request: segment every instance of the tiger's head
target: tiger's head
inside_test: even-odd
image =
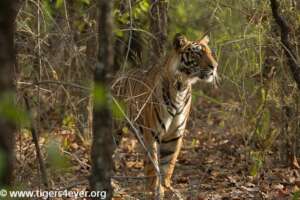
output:
[[[192,83],[198,82],[196,81],[201,80],[207,82],[211,82],[217,84],[218,79],[217,70],[218,64],[214,57],[212,52],[208,45],[209,39],[208,35],[197,41],[189,41],[184,35],[180,34],[176,34],[173,43],[177,56],[179,56],[179,62],[177,65],[176,73],[182,74]]]

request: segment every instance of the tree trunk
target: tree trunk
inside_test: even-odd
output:
[[[165,47],[167,39],[167,22],[168,16],[167,18],[168,6],[168,2],[165,0],[151,0],[150,21],[150,26],[152,34],[156,37],[156,40],[152,42],[153,46],[152,49],[153,49],[151,57],[151,61],[156,60],[160,60],[158,59],[165,55]]]
[[[298,87],[299,90],[300,88],[300,68],[299,59],[293,48],[289,39],[291,28],[286,21],[280,14],[279,11],[279,3],[275,0],[270,0],[271,4],[272,13],[275,20],[278,25],[279,25],[281,33],[281,43],[282,41],[284,51],[287,58],[288,64],[291,71],[294,79]]]
[[[8,118],[3,110],[3,106],[7,103],[14,103],[12,102],[5,102],[15,89],[13,84],[14,74],[15,57],[14,40],[14,22],[16,14],[17,2],[16,0],[1,0],[0,3],[0,92],[1,90],[0,99],[0,129],[1,127],[0,136],[0,163],[1,167],[0,176],[0,186],[9,186],[12,181],[12,176],[14,156],[14,144],[15,122]]]
[[[295,82],[296,82],[298,88],[300,91],[300,68],[299,59],[297,54],[290,41],[290,34],[291,28],[284,17],[280,14],[279,7],[280,6],[277,0],[270,0],[271,4],[272,13],[274,18],[280,29],[281,37],[281,41],[283,49],[287,58],[287,62]],[[296,142],[297,140],[293,137],[296,137],[296,133],[288,134],[289,127],[290,122],[295,121],[290,119],[289,119],[291,115],[287,105],[283,111],[284,129],[282,130],[286,133],[285,138],[282,149],[281,154],[285,153],[288,155],[281,155],[282,158],[287,158],[290,162],[291,166],[299,165],[296,158]]]
[[[112,134],[112,120],[110,106],[110,94],[106,91],[109,91],[107,86],[110,78],[113,66],[113,61],[112,18],[112,1],[102,0],[98,0],[98,7],[99,12],[98,23],[98,29],[99,35],[98,39],[99,43],[98,56],[98,62],[94,72],[95,90],[94,94],[95,96],[93,114],[93,140],[91,158],[92,156],[92,174],[90,181],[91,190],[98,191],[107,191],[107,199],[112,199],[112,194],[111,179],[113,163],[112,162],[113,145]],[[106,97],[100,103],[97,97],[98,95]],[[104,91],[98,88],[105,88]]]

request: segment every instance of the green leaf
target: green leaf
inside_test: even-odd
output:
[[[268,135],[270,130],[270,113],[268,109],[265,109],[264,114],[263,112],[262,124],[263,122],[262,127],[262,135]]]
[[[23,126],[28,126],[29,124],[29,116],[27,112],[21,107],[16,104],[15,101],[16,98],[14,93],[8,92],[9,93],[5,93],[0,96],[0,116],[11,122],[11,123]]]
[[[51,168],[58,170],[65,170],[70,166],[70,162],[69,161],[60,151],[60,146],[58,142],[54,139],[47,144],[47,160],[49,163]]]
[[[79,1],[87,5],[90,5],[90,0],[81,0]]]
[[[47,17],[50,17],[48,16],[52,17],[53,15],[53,10],[49,1],[43,1],[42,4],[43,9],[45,12]]]
[[[144,12],[148,12],[150,6],[148,1],[143,1],[140,3],[140,7],[143,11]]]
[[[62,7],[64,3],[64,0],[56,0],[55,8],[56,7],[58,9]]]
[[[102,85],[95,85],[94,88],[93,92],[94,100],[94,104],[96,108],[101,108],[103,106],[107,105],[107,92],[104,86]]]
[[[262,153],[258,151],[251,151],[250,153],[250,157],[252,161],[252,164],[250,168],[250,175],[253,176],[257,176],[259,172],[262,167],[264,162],[264,158]]]
[[[76,124],[76,120],[75,118],[72,114],[70,115],[66,115],[63,120],[63,126],[66,128],[71,129],[75,128]]]
[[[270,132],[270,117],[271,119],[270,115],[270,111],[267,109],[266,108],[263,112],[262,117],[259,122],[259,125],[256,131],[256,133],[259,139],[265,140],[268,135],[271,135],[269,134]]]
[[[116,101],[118,102],[113,102],[111,109],[112,111],[113,116],[115,119],[122,120],[124,117],[123,112],[126,113],[126,110],[125,103],[124,103],[121,101]]]

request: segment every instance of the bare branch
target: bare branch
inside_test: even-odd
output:
[[[41,173],[41,177],[43,184],[47,190],[48,188],[49,190],[49,185],[48,178],[45,165],[44,162],[44,160],[41,153],[40,147],[38,141],[38,137],[37,132],[34,126],[32,119],[32,117],[30,117],[30,128],[34,145],[35,145],[37,157],[39,165],[39,168]],[[30,115],[31,111],[27,94],[24,94],[23,98],[24,98],[26,110]]]

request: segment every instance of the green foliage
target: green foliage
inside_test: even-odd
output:
[[[294,192],[292,200],[299,200],[300,198],[300,190],[299,190],[295,192]]]
[[[124,4],[127,7],[123,10],[121,10],[119,9],[120,1],[117,1],[116,5],[117,5],[113,12],[114,17],[117,23],[120,24],[128,24],[130,20],[130,11],[132,16],[131,16],[133,21],[140,20],[148,20],[145,18],[149,16],[147,15],[150,7],[148,0],[141,0],[143,1],[139,1],[138,3],[131,6],[131,11],[128,3]]]
[[[74,129],[76,125],[76,119],[71,113],[70,115],[66,115],[63,120],[63,126],[66,128],[70,129]]]
[[[88,5],[90,4],[90,0],[77,0],[72,3],[76,4],[77,6],[80,5]],[[59,9],[62,8],[63,8],[64,4],[64,0],[56,0],[55,3],[55,8]]]
[[[52,6],[50,1],[46,0],[44,1],[42,1],[42,7],[46,14],[46,16],[51,17],[53,16],[54,10]]]
[[[261,142],[262,141],[263,141],[268,138],[265,137],[268,136],[270,132],[270,111],[267,109],[265,109],[262,114],[262,116],[263,117],[259,118],[258,126],[256,130],[256,134]]]
[[[15,100],[16,98],[14,93],[5,93],[0,96],[0,116],[5,118],[7,120],[14,124],[16,124],[22,126],[28,126],[29,124],[29,116],[27,112],[21,107],[15,103]]]
[[[124,114],[122,113],[126,113],[126,107],[124,102],[116,100],[118,102],[113,102],[111,109],[112,110],[113,118],[116,119],[120,120],[124,119]]]
[[[78,0],[82,3],[88,5],[90,5],[90,0]]]
[[[148,0],[143,0],[136,2],[132,1],[131,10],[127,1],[117,0],[119,1],[115,1],[115,7],[113,11],[114,21],[115,25],[116,24],[114,32],[117,37],[122,40],[127,41],[129,36],[129,30],[125,31],[124,32],[124,28],[126,29],[130,28],[130,24],[132,23],[133,28],[147,31],[149,22],[149,13],[150,5]],[[119,6],[122,2],[123,6]],[[143,41],[138,41],[141,42]]]
[[[96,109],[100,109],[105,106],[108,106],[111,110],[114,118],[120,120],[124,118],[124,114],[122,113],[126,112],[126,110],[125,103],[120,100],[113,101],[113,103],[108,102],[110,93],[108,92],[104,86],[100,85],[96,85],[95,84],[93,93],[94,99],[94,105]]]
[[[69,22],[71,26],[73,23],[75,27],[81,31],[83,31],[84,27],[90,22],[88,18],[88,14],[86,11],[86,7],[90,5],[90,0],[77,0],[71,3],[72,2],[67,2],[66,6],[64,0],[59,0],[53,1],[49,0],[45,0],[43,1],[42,2],[42,8],[41,13],[45,23],[43,23],[44,27],[44,30],[51,30],[56,24],[55,17],[57,16],[76,16],[77,19],[68,19],[68,24]],[[67,9],[72,6],[72,9]],[[66,15],[66,11],[69,13]],[[73,11],[76,10],[76,12]]]
[[[250,154],[250,159],[251,157],[252,164],[250,168],[250,175],[253,176],[257,176],[259,173],[263,165],[264,161],[264,154],[263,156],[262,152],[258,151],[251,151]]]
[[[94,105],[96,109],[99,109],[104,106],[108,106],[108,93],[106,89],[103,85],[96,84],[93,89]]]
[[[250,147],[248,152],[251,162],[250,172],[251,176],[257,176],[263,166],[265,157],[268,149],[274,146],[276,138],[282,129],[282,121],[280,113],[283,106],[287,105],[297,112],[287,125],[288,129],[286,135],[291,135],[293,131],[299,129],[298,122],[299,98],[292,79],[281,49],[278,27],[274,23],[270,12],[269,1],[253,0],[249,1],[241,0],[169,0],[168,20],[168,35],[169,45],[176,32],[184,32],[189,39],[200,39],[206,32],[211,38],[210,46],[216,49],[216,57],[219,63],[219,73],[222,79],[220,89],[216,91],[199,86],[203,91],[193,88],[193,106],[200,97],[211,104],[216,105],[212,112],[217,112],[221,122],[217,124],[219,129],[223,129],[227,132],[240,134],[247,146],[254,140],[254,145]],[[68,77],[67,83],[77,81],[77,74],[84,74],[85,68],[75,68],[75,64],[80,62],[86,46],[86,42],[94,33],[86,29],[96,23],[90,11],[95,7],[90,0],[76,0],[72,1],[56,0],[43,0],[40,20],[43,63],[46,73],[42,73],[42,78],[48,77],[47,67],[49,61],[49,66],[58,74],[56,79]],[[131,9],[127,0],[116,0],[113,12],[115,27],[114,33],[126,49],[128,44],[130,23],[144,36],[149,36],[149,10],[151,6],[148,0],[132,1]],[[28,1],[20,11],[24,16],[17,23],[20,34],[18,47],[23,48],[21,63],[22,67],[21,78],[26,81],[35,79],[29,76],[35,74],[35,64],[36,50],[37,22],[35,1]],[[107,88],[101,85],[95,85],[93,92],[94,100],[96,109],[106,107],[111,109],[114,118],[119,119],[123,118],[122,110],[126,110],[125,102],[112,103]],[[28,121],[27,114],[15,105],[12,97],[2,97],[0,101],[0,114],[11,121]],[[291,42],[296,45],[299,40],[300,12],[296,12],[290,5],[291,1],[281,0],[281,9],[291,25]],[[59,150],[59,145],[49,144],[49,161],[55,166],[64,166],[66,162]],[[262,78],[262,73],[266,59],[273,56],[274,60],[271,65],[276,67],[277,76],[266,84]],[[67,128],[73,128],[76,123],[74,115],[68,113],[63,119],[63,126]],[[136,37],[132,40],[143,43],[143,54],[148,55],[152,40],[144,40]],[[208,113],[207,122],[214,124],[214,115]],[[65,50],[56,43],[57,39],[65,42]],[[26,38],[32,46],[22,45]],[[125,53],[121,52],[117,59],[124,59]],[[201,104],[195,108],[201,112],[204,108]],[[69,68],[77,72],[64,74]],[[62,48],[57,50],[62,54],[56,58],[56,48]],[[197,146],[197,140],[192,140],[192,146]],[[74,43],[73,38],[80,39],[79,43]],[[56,90],[47,86],[47,90]],[[61,96],[60,92],[52,96]],[[71,95],[79,95],[70,91]],[[123,132],[129,132],[125,127]],[[296,199],[300,194],[295,193]],[[31,98],[36,101],[37,96]],[[70,146],[66,142],[64,146]],[[50,59],[54,57],[55,61]]]
[[[65,156],[61,153],[60,148],[59,142],[54,139],[50,139],[52,140],[47,144],[47,161],[50,165],[51,168],[55,170],[67,170],[71,165],[69,161],[66,156]]]
[[[64,3],[64,0],[56,0],[55,6],[56,8],[60,8],[63,7]]]

